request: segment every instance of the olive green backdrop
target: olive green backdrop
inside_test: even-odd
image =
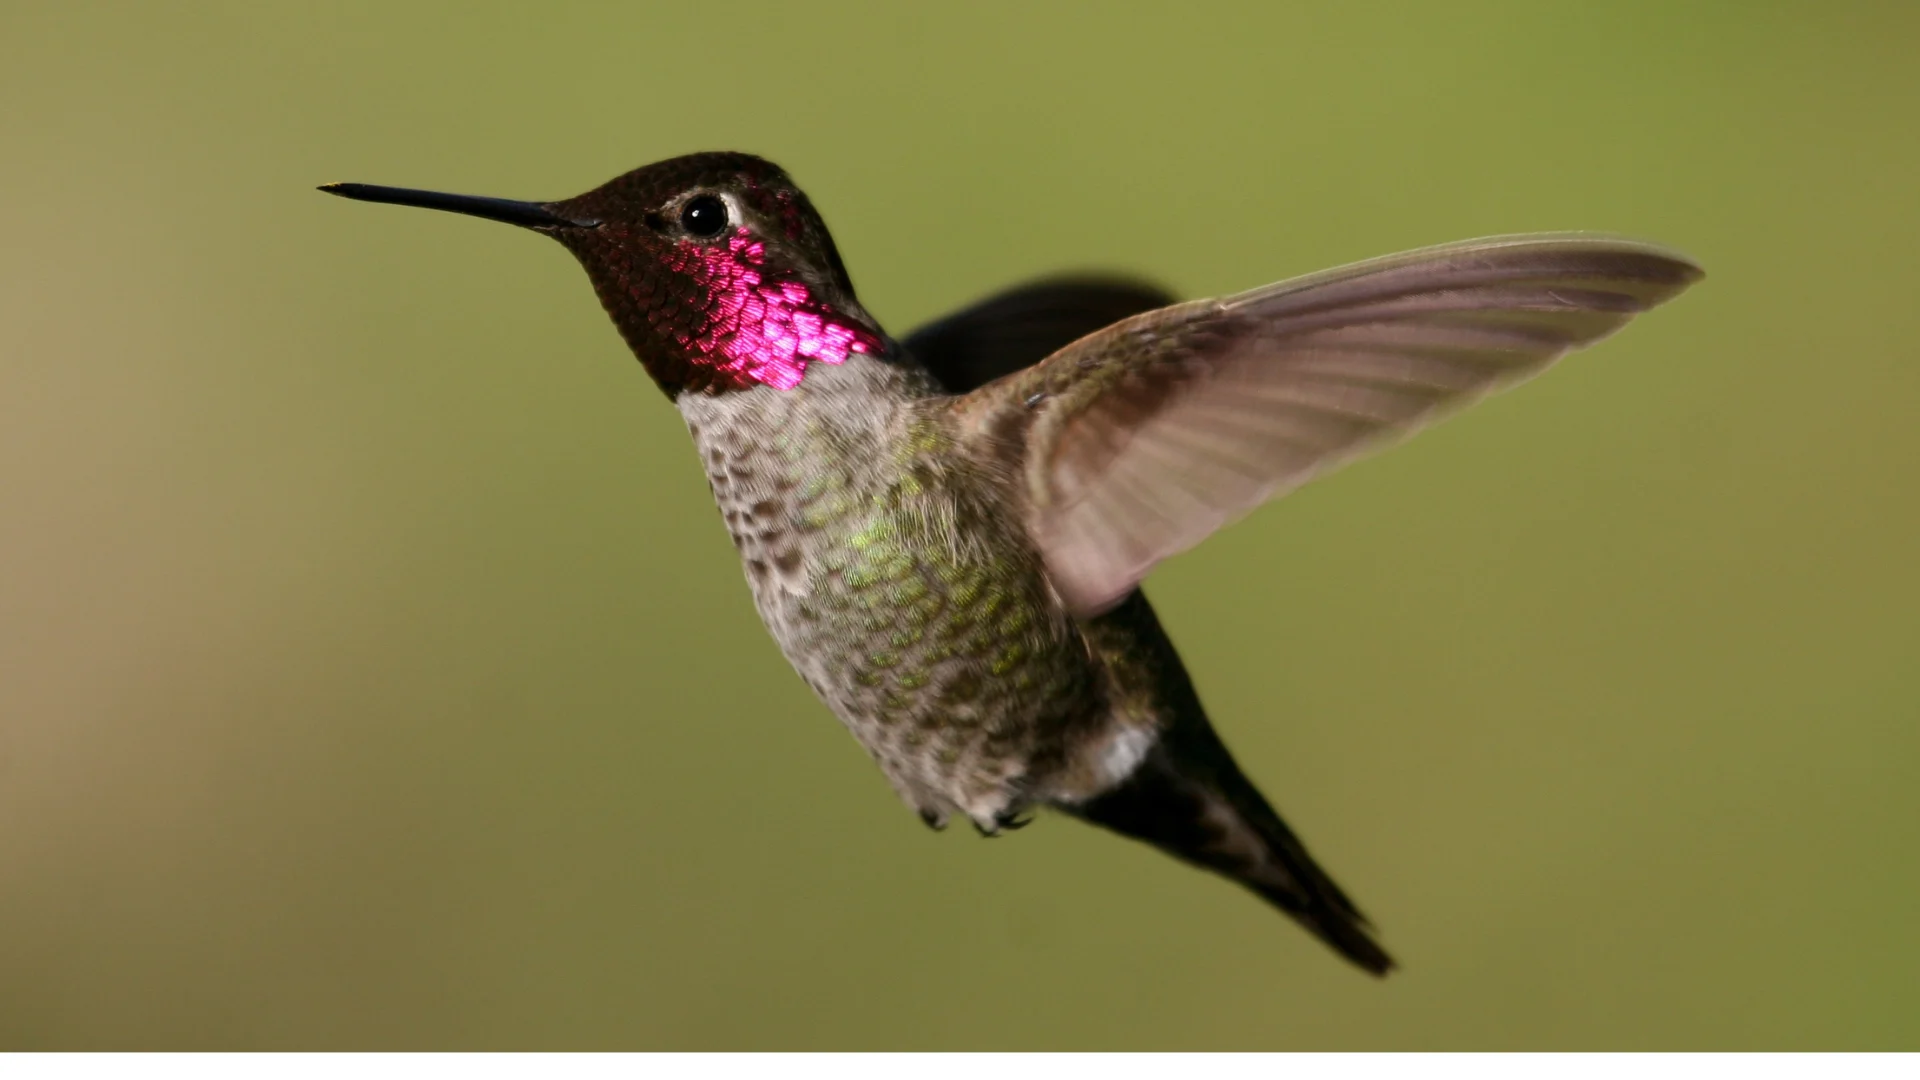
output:
[[[1711,1048],[1920,1047],[1920,510],[1920,312],[1920,7],[1896,4],[1184,4],[1160,9],[676,4],[26,5],[0,15],[0,1048]],[[716,147],[755,150],[787,165],[827,215],[867,303],[896,332],[1023,275],[1082,265],[1144,272],[1206,296],[1408,247],[1497,232],[1594,227],[1675,244],[1710,270],[1696,290],[1538,382],[1257,514],[1156,573],[1149,586],[1228,741],[1381,928],[1406,970],[1382,984],[1358,975],[1248,894],[1062,818],[999,841],[927,833],[766,639],[677,417],[621,345],[568,255],[538,237],[462,218],[330,200],[312,185],[350,179],[543,199],[569,195],[654,158]]]

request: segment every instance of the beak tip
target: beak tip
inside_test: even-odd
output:
[[[354,200],[450,211],[538,230],[572,227],[590,227],[598,224],[598,220],[579,220],[563,217],[554,211],[549,204],[346,182],[319,184],[317,191]]]

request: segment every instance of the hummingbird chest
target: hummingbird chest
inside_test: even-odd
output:
[[[937,416],[910,401],[812,404],[802,394],[767,391],[763,403],[714,398],[681,403],[724,521],[741,556],[760,615],[794,667],[879,763],[901,794],[932,821],[957,810],[982,823],[1003,818],[1065,760],[1076,733],[1096,720],[1097,677],[1080,631],[1055,600],[1036,553],[994,479],[960,456]]]

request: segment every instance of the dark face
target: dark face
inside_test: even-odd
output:
[[[546,204],[548,211],[582,225],[541,229],[568,247],[584,265],[604,306],[639,359],[670,397],[685,391],[712,393],[766,386],[786,391],[799,385],[811,363],[843,363],[852,353],[882,353],[884,336],[860,306],[828,232],[803,193],[774,164],[743,153],[705,153],[672,159],[629,172],[577,198]]]

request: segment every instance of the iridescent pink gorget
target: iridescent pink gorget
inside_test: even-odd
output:
[[[841,364],[853,353],[878,353],[884,345],[872,331],[846,320],[818,301],[807,284],[789,277],[769,277],[766,267],[766,246],[741,227],[724,244],[677,243],[663,258],[668,269],[691,278],[709,298],[701,324],[673,334],[690,355],[702,357],[702,364],[736,384],[757,383],[788,391],[801,384],[809,362]]]

